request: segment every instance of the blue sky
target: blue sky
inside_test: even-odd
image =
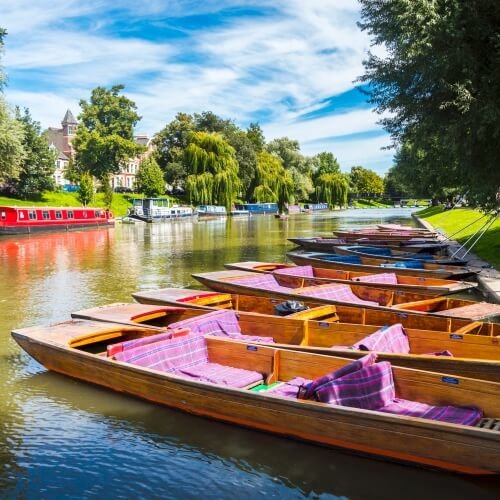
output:
[[[79,114],[79,99],[88,99],[93,88],[121,83],[125,85],[125,94],[135,101],[142,119],[136,133],[151,135],[159,130],[179,112],[198,112],[210,110],[245,127],[254,120],[260,123],[268,140],[283,136],[299,139],[304,154],[333,151],[345,171],[354,165],[363,165],[384,174],[391,165],[393,152],[380,149],[390,144],[388,136],[376,122],[381,118],[374,113],[353,82],[363,72],[362,63],[370,46],[369,38],[357,28],[359,6],[356,0],[256,0],[252,1],[216,0],[116,0],[112,2],[104,0],[17,0],[0,4],[0,26],[8,30],[3,63],[9,78],[5,96],[11,104],[29,107],[34,117],[45,126],[58,126],[67,108]]]

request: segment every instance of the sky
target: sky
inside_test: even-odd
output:
[[[5,94],[9,103],[30,108],[33,117],[45,127],[59,125],[68,107],[78,116],[80,99],[88,100],[93,87],[125,84],[124,93],[136,103],[142,119],[135,130],[137,134],[154,135],[180,112],[192,113],[209,110],[244,127],[253,122],[259,122],[268,140],[285,136],[299,140],[303,154],[311,155],[324,151],[332,151],[345,171],[358,164],[384,174],[392,164],[393,151],[382,149],[390,144],[389,137],[377,123],[381,117],[374,112],[355,81],[363,72],[362,62],[371,48],[369,37],[358,29],[359,6],[356,0],[128,0],[16,0],[0,2],[0,26],[8,30],[2,62],[9,78]]]

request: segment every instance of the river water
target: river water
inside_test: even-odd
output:
[[[247,260],[281,261],[292,247],[285,238],[294,236],[329,235],[333,229],[387,222],[411,222],[409,209],[370,210],[293,215],[287,221],[268,216],[200,221],[183,220],[155,225],[118,225],[113,229],[95,230],[0,239],[0,498],[91,498],[107,496],[114,498],[251,498],[260,497],[423,498],[427,497],[494,498],[500,485],[495,479],[473,479],[374,460],[191,416],[48,372],[20,350],[9,334],[13,328],[68,319],[71,311],[112,302],[129,301],[131,292],[169,286],[198,287],[190,273],[222,269],[223,263]]]

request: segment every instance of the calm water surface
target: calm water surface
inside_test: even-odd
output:
[[[0,498],[83,498],[108,496],[114,498],[252,498],[256,497],[371,498],[498,498],[499,483],[495,480],[472,479],[377,461],[240,428],[180,413],[51,373],[20,351],[10,336],[11,328],[68,319],[70,311],[111,302],[129,301],[131,292],[169,286],[198,287],[190,273],[222,269],[223,263],[247,260],[283,260],[291,245],[286,242],[286,237],[328,234],[335,228],[367,225],[376,222],[409,222],[410,210],[360,210],[292,216],[288,221],[266,216],[230,220],[184,221],[154,225],[119,225],[114,229],[0,239]]]

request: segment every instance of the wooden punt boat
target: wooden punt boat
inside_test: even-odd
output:
[[[368,245],[376,247],[395,249],[403,249],[408,251],[419,252],[436,253],[440,252],[448,247],[448,243],[440,243],[436,242],[428,243],[416,243],[411,240],[398,242],[393,242],[381,240],[369,240],[361,238],[360,239],[348,242],[352,245]],[[348,243],[346,240],[339,238],[313,237],[306,237],[304,238],[288,238],[288,241],[307,250],[322,252],[333,252],[335,247],[342,246],[346,246]]]
[[[188,350],[188,342],[202,344],[203,366],[224,368],[228,373],[239,373],[238,377],[229,377],[224,386],[221,382],[207,382],[190,376],[179,360],[175,363],[176,374],[163,372],[146,363],[141,366],[126,356],[115,354],[112,358],[101,354],[104,349],[119,342],[160,333],[140,327],[80,320],[74,320],[63,323],[15,330],[12,335],[21,348],[47,368],[59,373],[194,414],[295,438],[408,463],[472,474],[500,474],[500,433],[495,429],[500,411],[500,387],[497,383],[380,364],[371,365],[370,370],[389,379],[388,404],[375,406],[376,410],[364,409],[294,398],[299,379],[314,380],[325,375],[345,367],[351,361],[342,358],[247,344],[215,337],[186,337],[175,339],[177,348]],[[412,401],[435,406],[470,407],[452,410],[457,422],[478,423],[473,426],[394,414],[394,407]],[[173,362],[165,349],[162,361]],[[364,368],[355,372],[357,376],[365,376]],[[242,380],[251,378],[252,382],[242,386]]]
[[[356,329],[361,325],[376,326],[380,327],[400,323],[406,328],[444,332],[455,334],[472,333],[476,335],[483,335],[500,338],[500,323],[472,322],[468,320],[457,318],[426,315],[410,315],[394,309],[382,310],[342,305],[328,305],[336,313],[335,322],[354,324]],[[276,307],[286,301],[281,299],[256,295],[233,294],[191,289],[171,288],[165,288],[156,290],[135,292],[131,295],[141,304],[198,308],[210,310],[217,308],[230,308],[238,311],[251,312],[259,314],[276,315]],[[311,309],[326,306],[311,299],[301,298],[299,304]],[[315,319],[321,320],[321,315]]]
[[[427,253],[414,253],[401,250],[395,250],[387,248],[383,248],[367,246],[339,246],[335,247],[334,252],[340,255],[352,255],[379,259],[381,264],[385,264],[393,261],[397,262],[402,261],[423,261],[440,265],[447,265],[462,266],[466,265],[467,261],[439,255],[434,255]]]
[[[344,349],[338,346],[351,346],[380,331],[380,327],[376,326],[336,323],[338,318],[334,306],[321,306],[284,317],[263,315],[259,313],[219,309],[220,313],[235,317],[230,321],[238,322],[240,333],[247,336],[243,341],[271,345],[276,347],[356,359],[368,354],[364,350]],[[377,352],[378,359],[389,361],[396,365],[410,368],[449,373],[467,377],[500,382],[500,346],[497,339],[492,337],[462,333],[449,334],[445,332],[411,329],[405,329],[409,346],[409,353]],[[130,326],[148,326],[161,330],[175,322],[212,316],[214,310],[183,308],[180,303],[173,306],[160,307],[156,305],[116,303],[74,312],[72,318],[124,324]],[[387,335],[401,335],[400,327],[396,325]],[[429,354],[447,352],[453,354],[436,356]],[[474,331],[473,324],[470,331]]]
[[[405,276],[418,276],[439,278],[446,279],[462,279],[476,275],[479,272],[466,267],[440,265],[423,261],[391,262],[380,264],[380,260],[372,257],[356,256],[345,256],[333,254],[310,252],[301,252],[293,251],[286,254],[296,265],[311,265],[326,268],[375,273],[387,272],[389,269],[398,275]]]
[[[449,280],[409,276],[399,276],[392,272],[382,273],[368,273],[330,269],[310,266],[297,266],[281,263],[246,261],[247,262],[229,263],[224,265],[226,268],[254,272],[292,275],[302,278],[299,286],[307,286],[331,283],[339,283],[352,284],[361,283],[365,286],[403,291],[414,292],[428,296],[438,296],[456,293],[474,288],[477,284],[455,280]]]
[[[238,293],[296,300],[304,298],[327,304],[339,304],[386,310],[396,309],[407,314],[422,314],[461,318],[473,321],[500,316],[500,304],[493,304],[485,302],[476,302],[446,297],[429,298],[408,302],[411,292],[395,292],[391,290],[353,285],[331,284],[305,287],[280,285],[280,281],[274,276],[234,270],[193,274],[193,277],[212,290],[230,293]]]
[[[338,230],[333,232],[336,237],[344,239],[348,241],[358,240],[358,239],[363,238],[369,240],[382,240],[394,242],[405,242],[409,240],[414,240],[418,239],[418,243],[430,243],[437,240],[437,235],[435,234],[393,232],[376,230],[377,231],[344,231]]]

